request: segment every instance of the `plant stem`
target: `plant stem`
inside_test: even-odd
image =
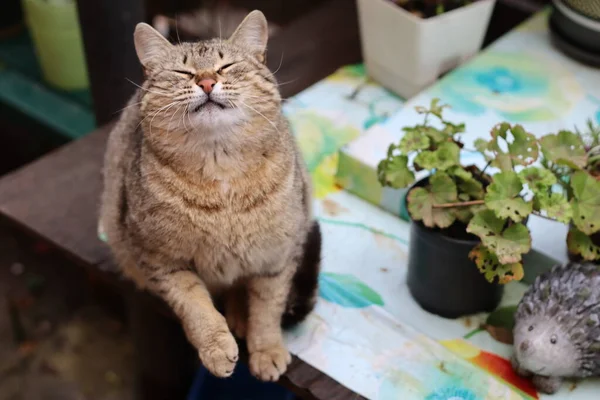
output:
[[[481,205],[485,204],[485,200],[473,200],[471,201],[459,202],[447,203],[435,204],[431,207],[436,208],[447,208],[462,207],[466,207],[476,205]],[[554,219],[539,213],[538,211],[533,211],[532,214],[545,219],[552,221],[557,221]]]
[[[556,220],[547,216],[543,215],[536,211],[534,211],[531,213],[537,216],[550,221],[555,221],[556,223]]]
[[[483,175],[488,167],[491,165],[492,161],[491,159],[485,166],[481,172],[480,175],[481,179],[483,176]]]
[[[465,207],[475,205],[481,205],[485,203],[485,201],[483,200],[471,200],[473,201],[457,202],[449,203],[435,204],[434,203],[433,208],[448,208],[461,207]]]
[[[463,339],[469,339],[476,335],[477,334],[484,331],[485,330],[480,327],[478,328],[477,328],[463,336]]]

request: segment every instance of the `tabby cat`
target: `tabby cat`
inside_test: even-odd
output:
[[[110,135],[104,161],[104,188],[100,214],[100,224],[115,257],[125,275],[165,300],[180,319],[189,341],[198,349],[200,360],[214,376],[225,377],[231,375],[238,359],[238,346],[232,334],[246,339],[251,372],[258,378],[267,381],[277,380],[292,360],[283,343],[282,329],[304,319],[315,304],[321,253],[321,233],[311,211],[311,182],[297,145],[281,112],[281,99],[275,78],[265,65],[268,32],[266,19],[260,11],[252,11],[229,38],[173,45],[147,24],[139,23],[134,34],[136,51],[147,78],[123,113]],[[218,298],[224,299],[224,317],[216,308]]]

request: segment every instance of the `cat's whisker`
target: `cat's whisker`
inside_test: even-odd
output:
[[[162,92],[152,91],[141,86],[131,80],[127,78],[124,78],[128,81],[137,87],[147,92],[163,96],[167,96],[170,94],[166,92]]]
[[[284,55],[283,50],[281,55],[280,62],[280,63],[277,69],[273,72],[272,73],[273,76],[275,76],[275,74],[279,71],[282,66],[283,59]]]
[[[276,86],[278,87],[292,83],[297,81],[299,79],[297,78],[289,81],[288,81],[280,83],[277,83]]]
[[[190,117],[191,113],[190,112],[190,104],[188,104],[186,108],[184,110],[184,129],[186,129],[186,133],[189,133],[192,128],[193,130],[193,124]],[[185,119],[186,115],[190,126],[190,128],[189,130],[185,124]]]
[[[149,127],[150,133],[152,133],[152,125],[155,118],[161,111],[169,108],[174,105],[178,103],[174,101],[165,106],[160,108],[154,113],[150,122]],[[146,119],[145,117],[144,120]]]
[[[239,102],[244,106],[255,112],[261,116],[273,126],[278,133],[279,131],[279,130],[276,125],[263,114],[259,111],[252,107],[248,105],[242,101],[238,99],[238,103]]]
[[[171,116],[171,117],[167,126],[167,135],[170,131],[171,123],[173,119],[173,118],[181,109],[182,105],[180,105]]]
[[[183,104],[181,108],[180,108],[182,112],[181,113],[181,125],[186,132],[187,133],[189,133],[189,131],[185,123],[185,119],[187,107],[188,106],[187,104]],[[179,113],[179,108],[178,111]]]
[[[178,31],[178,23],[177,16],[176,14],[174,18],[175,20],[175,25],[176,35],[179,45],[181,45],[182,44],[180,38]]]
[[[124,110],[128,108],[142,104],[142,101],[138,102],[128,105],[124,107],[119,110],[116,111],[112,114],[118,114]]]

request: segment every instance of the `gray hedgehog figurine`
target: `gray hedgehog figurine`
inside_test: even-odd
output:
[[[552,395],[560,388],[563,378],[583,378],[600,375],[600,265],[567,263],[555,266],[550,270],[540,275],[526,292],[518,306],[515,314],[513,367],[517,373],[523,376],[531,376],[533,383],[539,391]]]

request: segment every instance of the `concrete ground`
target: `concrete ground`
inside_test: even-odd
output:
[[[133,347],[125,327],[121,320],[103,308],[94,300],[93,291],[79,268],[50,250],[45,246],[16,233],[0,222],[0,400],[123,400],[132,398],[132,375]]]

